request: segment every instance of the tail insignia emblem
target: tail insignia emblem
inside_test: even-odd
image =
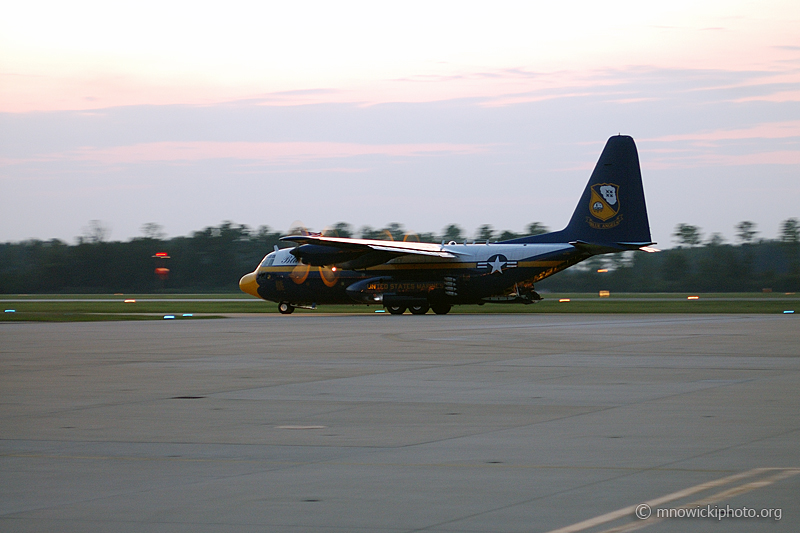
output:
[[[612,218],[618,214],[620,208],[620,204],[618,196],[619,186],[614,184],[600,183],[591,186],[591,194],[589,210],[591,215],[595,218],[604,222]]]

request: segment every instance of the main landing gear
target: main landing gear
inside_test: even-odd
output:
[[[435,304],[430,306],[426,304],[408,306],[402,305],[392,305],[386,306],[387,311],[393,315],[403,315],[408,308],[413,315],[425,315],[431,308],[435,314],[443,315],[448,313],[451,309],[451,304]],[[292,314],[296,307],[292,304],[288,302],[279,302],[278,309],[280,313],[285,315]],[[300,307],[306,308],[306,306],[300,305]]]
[[[401,315],[405,313],[406,309],[410,310],[411,313],[415,315],[423,315],[427,313],[429,309],[433,310],[435,314],[443,315],[448,313],[451,309],[451,304],[435,304],[429,307],[426,303],[421,305],[404,306],[402,305],[387,305],[386,308],[389,313],[393,315]]]
[[[441,315],[445,315],[446,314],[450,311],[452,306],[449,304],[443,303],[445,304],[435,304],[431,306],[431,307],[435,314]]]

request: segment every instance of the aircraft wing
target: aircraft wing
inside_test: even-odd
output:
[[[282,237],[282,241],[295,242],[302,245],[310,245],[325,246],[353,252],[362,251],[366,253],[370,251],[385,252],[400,255],[406,254],[432,256],[447,258],[457,258],[461,253],[446,249],[441,244],[430,243],[408,242],[331,237],[316,235],[295,235]]]

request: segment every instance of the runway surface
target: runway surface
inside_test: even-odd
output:
[[[0,324],[0,531],[137,531],[164,532],[349,531],[404,532],[797,531],[800,526],[800,323],[794,315],[482,315],[414,316],[309,314],[192,321]],[[718,510],[714,518],[658,518],[657,513],[681,508]],[[743,514],[742,507],[771,515],[763,518],[718,518],[719,511]],[[646,503],[653,514],[646,520],[636,518],[637,505]]]

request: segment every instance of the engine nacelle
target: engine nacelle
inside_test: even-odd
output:
[[[304,264],[314,266],[327,266],[342,263],[353,260],[364,253],[360,251],[355,251],[329,246],[308,244],[304,244],[293,249],[289,252]]]

